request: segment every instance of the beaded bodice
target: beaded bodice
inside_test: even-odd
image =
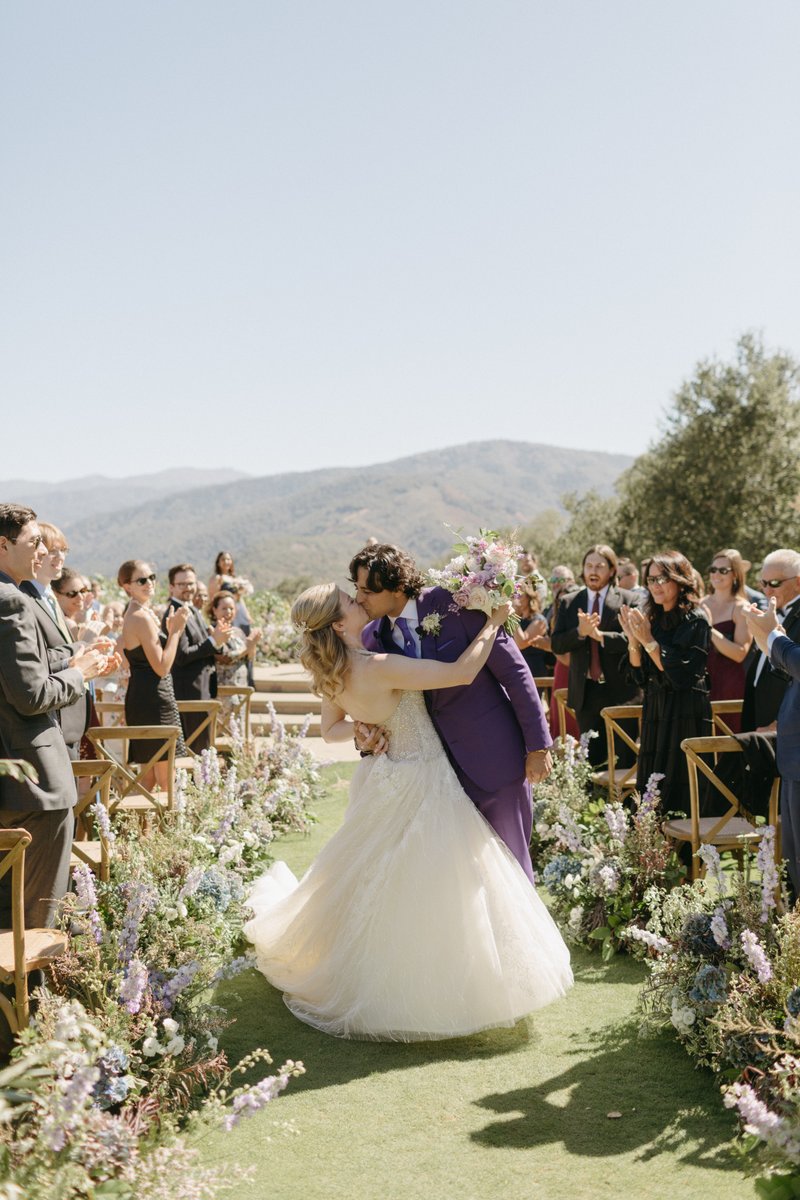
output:
[[[384,724],[390,735],[387,756],[391,761],[412,760],[430,760],[444,754],[441,743],[428,714],[422,692],[408,691],[403,693],[400,702],[392,715]]]

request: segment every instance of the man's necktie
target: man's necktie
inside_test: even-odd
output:
[[[414,638],[411,632],[407,618],[400,617],[395,620],[395,625],[401,632],[403,639],[403,651],[406,656],[417,658],[417,646]]]
[[[52,613],[54,620],[62,634],[68,642],[72,640],[71,638],[62,613],[54,596],[47,592],[45,592],[43,597]]]
[[[602,669],[600,657],[600,646],[598,641],[593,636],[590,640],[590,655],[589,678],[594,681],[600,681],[602,674]],[[592,603],[590,609],[590,615],[597,613],[599,614],[599,592],[592,592]]]

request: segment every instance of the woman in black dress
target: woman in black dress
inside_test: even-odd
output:
[[[125,720],[128,725],[168,725],[181,726],[170,673],[181,636],[190,614],[189,605],[181,605],[166,618],[166,635],[161,632],[159,620],[151,606],[156,577],[149,564],[140,560],[127,560],[119,569],[117,581],[130,598],[119,639],[130,666],[130,680],[125,699]],[[155,751],[155,744],[150,741],[130,739],[128,761],[136,763],[146,763]],[[141,780],[145,787],[151,787],[154,782],[161,788],[166,788],[167,763],[161,762]],[[184,742],[179,737],[178,754],[186,754]]]
[[[690,813],[689,782],[685,756],[680,747],[683,738],[712,735],[712,722],[707,673],[707,661],[712,629],[704,612],[699,607],[690,562],[678,551],[668,551],[655,556],[646,564],[645,581],[649,595],[643,610],[621,606],[621,624],[629,642],[629,661],[632,675],[644,692],[640,751],[638,760],[637,787],[642,794],[652,773],[657,772],[665,776],[659,784],[664,812]]]

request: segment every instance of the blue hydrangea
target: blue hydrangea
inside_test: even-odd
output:
[[[698,913],[688,915],[681,930],[680,939],[686,950],[691,954],[697,957],[709,958],[719,956],[720,948],[714,936],[712,924],[714,914]]]
[[[786,1007],[789,1015],[796,1018],[800,1015],[800,987],[795,987],[788,995],[786,1002]]]
[[[194,894],[197,899],[209,899],[218,913],[224,913],[229,906],[233,897],[226,876],[213,868],[205,871],[198,884]]]
[[[565,878],[570,874],[576,878],[581,874],[581,860],[569,855],[562,854],[554,857],[544,868],[542,879],[544,885],[548,890],[553,891],[563,886]]]
[[[727,982],[725,971],[721,968],[710,964],[703,964],[698,969],[695,976],[693,985],[689,992],[689,999],[698,1004],[721,1004],[726,1000],[727,994],[726,988]]]

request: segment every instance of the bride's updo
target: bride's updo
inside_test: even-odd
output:
[[[344,686],[345,676],[349,668],[348,649],[333,628],[333,623],[342,617],[340,590],[335,583],[314,585],[302,593],[294,603],[291,610],[291,620],[301,633],[300,662],[312,677],[313,691],[333,701]]]

